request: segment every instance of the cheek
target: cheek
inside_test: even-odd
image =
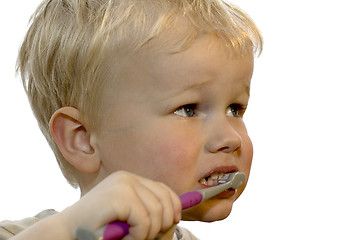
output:
[[[251,140],[247,134],[247,138],[246,136],[244,144],[245,161],[244,161],[246,166],[250,167],[252,162],[253,154],[253,145]]]
[[[169,159],[169,163],[174,164],[181,164],[179,165],[185,164],[192,154],[193,151],[192,146],[194,146],[195,142],[191,139],[190,139],[183,137],[171,137],[169,138],[163,139],[155,144],[156,149],[156,152],[159,152],[159,155],[164,156],[165,159]]]
[[[180,134],[173,134],[171,135],[162,135],[154,139],[147,148],[146,152],[153,160],[152,165],[148,167],[153,169],[153,173],[149,173],[151,178],[165,183],[178,193],[182,193],[192,187],[193,181],[186,181],[194,179],[193,177],[197,168],[197,162],[201,148],[201,146],[196,138],[187,136]]]
[[[253,156],[253,145],[248,135],[246,135],[242,137],[243,141],[242,146],[240,161],[240,170],[246,174],[248,181],[248,179],[250,172]]]

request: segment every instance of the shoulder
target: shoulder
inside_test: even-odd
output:
[[[25,218],[21,220],[13,221],[5,220],[7,221],[1,221],[0,224],[0,240],[4,240],[14,236],[30,226],[44,218],[52,215],[58,212],[52,209],[48,209],[41,212],[35,216],[33,217]]]
[[[180,226],[177,226],[176,233],[178,240],[200,240],[194,236],[190,231]]]

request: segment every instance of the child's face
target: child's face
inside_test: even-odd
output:
[[[197,39],[187,50],[172,55],[166,47],[158,53],[146,53],[128,60],[129,65],[119,78],[126,79],[105,89],[105,104],[104,123],[94,139],[95,147],[102,162],[101,173],[105,176],[118,170],[125,170],[155,180],[163,182],[169,186],[178,194],[205,187],[201,180],[213,173],[224,173],[238,171],[245,172],[248,178],[252,159],[252,145],[242,118],[243,108],[248,105],[250,82],[253,70],[253,56],[231,57],[219,41],[212,36],[206,35]],[[230,213],[233,202],[243,192],[243,187],[230,197],[209,200],[183,213],[184,219],[211,221],[225,218]]]

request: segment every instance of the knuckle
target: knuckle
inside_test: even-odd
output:
[[[159,215],[162,213],[163,209],[163,207],[161,203],[159,202],[158,202],[154,204],[152,208],[153,208],[153,210],[154,214]]]
[[[159,184],[162,189],[168,192],[170,191],[170,190],[169,186],[162,182],[159,183]]]
[[[142,224],[141,222],[141,226],[145,231],[146,232],[148,231],[151,225],[151,220],[148,218],[150,217],[143,219]]]
[[[118,171],[112,174],[112,176],[116,179],[114,180],[121,183],[126,182],[133,180],[131,179],[134,178],[131,174],[125,171]]]

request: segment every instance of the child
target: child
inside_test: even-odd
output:
[[[81,189],[82,198],[78,202],[59,213],[48,210],[41,213],[37,217],[18,222],[3,221],[0,225],[0,239],[6,239],[16,235],[13,239],[75,239],[74,232],[79,225],[97,229],[115,220],[127,222],[130,226],[129,233],[124,239],[196,239],[189,231],[176,226],[180,220],[196,220],[209,222],[227,218],[234,202],[242,192],[245,184],[236,191],[227,191],[188,210],[181,212],[181,204],[178,195],[191,190],[217,185],[217,175],[240,171],[249,174],[252,157],[252,145],[242,118],[247,106],[253,69],[253,55],[262,49],[262,39],[256,27],[249,17],[235,6],[220,0],[82,0],[46,0],[38,8],[20,51],[18,65],[29,100],[40,127],[53,150],[64,175],[70,184]]]

